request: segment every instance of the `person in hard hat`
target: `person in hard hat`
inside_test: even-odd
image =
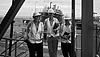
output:
[[[27,34],[26,32],[27,36],[27,40],[25,42],[27,43],[29,50],[30,55],[28,56],[33,57],[43,57],[43,46],[42,42],[43,36],[44,27],[43,22],[40,21],[41,17],[41,14],[37,13],[34,13],[33,16],[33,20],[28,23],[27,30]],[[36,54],[37,52],[37,56]]]
[[[63,14],[61,10],[56,10],[56,13],[54,15],[55,19],[56,17],[60,23],[62,22]]]
[[[69,57],[70,56],[71,57],[71,29],[70,24],[68,20],[65,20],[61,25],[61,33],[60,31],[61,35],[61,47],[62,53],[64,57]]]
[[[57,36],[59,36],[59,30],[58,32],[59,26],[59,21],[55,18],[54,17],[55,12],[54,11],[53,9],[50,9],[48,10],[49,18],[46,19],[45,22],[47,30],[47,39],[49,52],[49,56],[52,57],[57,57],[57,51],[58,43]]]

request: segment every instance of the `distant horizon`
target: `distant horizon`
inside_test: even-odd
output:
[[[33,18],[30,16],[17,16],[14,18]],[[76,19],[81,19],[81,17],[76,17]],[[5,16],[0,16],[0,18],[3,18]],[[70,19],[69,17],[68,19]]]

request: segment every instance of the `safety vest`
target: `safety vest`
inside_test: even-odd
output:
[[[53,24],[51,26],[50,22],[49,17],[47,20],[46,18],[47,30],[47,35],[48,37],[53,36],[53,37],[58,36],[59,36],[59,32],[57,31],[56,32],[55,34],[54,30],[59,30],[58,29],[59,25],[59,21],[55,18],[53,18]],[[54,28],[56,23],[57,24],[58,24],[57,28],[56,29]]]
[[[61,35],[62,37],[64,36],[67,35],[68,37],[65,37],[67,39],[61,38],[61,42],[66,43],[67,42],[67,43],[71,43],[71,37],[70,36],[71,35],[71,26],[67,26],[64,24],[61,25],[61,30],[62,32],[61,32]],[[69,37],[69,38],[68,38]]]
[[[44,31],[44,27],[43,22],[39,22],[38,28],[36,28],[36,24],[35,26],[34,22],[32,22],[30,27],[29,30],[30,30],[28,35],[29,37],[29,41],[32,43],[41,43],[43,41],[41,40],[43,37],[43,33],[42,32]]]

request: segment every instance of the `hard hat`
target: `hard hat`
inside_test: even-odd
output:
[[[64,15],[63,14],[61,10],[56,10],[56,14],[60,15]]]
[[[55,13],[53,9],[49,9],[48,12],[49,13]]]
[[[39,13],[33,13],[33,16],[38,16],[42,15],[38,12]]]

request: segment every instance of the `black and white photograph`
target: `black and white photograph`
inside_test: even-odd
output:
[[[100,0],[0,0],[0,57],[100,57],[100,5],[99,7]]]

